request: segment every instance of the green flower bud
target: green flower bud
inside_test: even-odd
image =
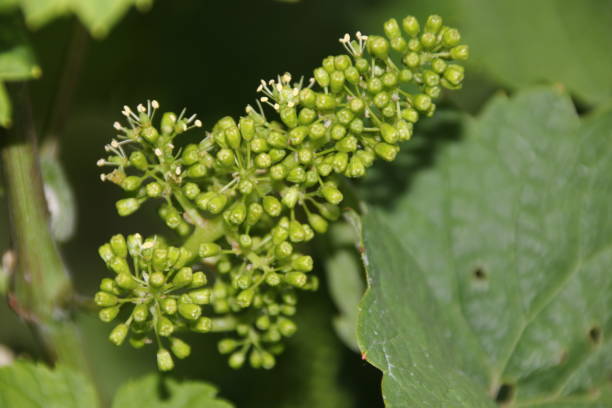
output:
[[[230,147],[235,150],[239,149],[240,147],[242,137],[238,127],[234,126],[232,127],[228,127],[228,128],[224,130],[225,139]]]
[[[299,123],[302,125],[307,125],[314,121],[316,119],[317,115],[316,111],[313,110],[309,108],[302,108],[299,114],[298,119]],[[314,99],[313,102],[314,104]]]
[[[331,128],[331,132],[330,132],[332,139],[337,140],[339,140],[343,138],[346,134],[346,127],[340,124],[334,124]]]
[[[224,354],[229,354],[239,346],[239,344],[235,339],[229,338],[225,338],[221,340],[220,340],[218,344],[218,349],[219,353]]]
[[[157,355],[157,361],[158,369],[161,371],[171,371],[174,367],[174,363],[171,355],[169,351],[165,349],[162,348],[158,350]]]
[[[289,132],[289,143],[292,145],[298,145],[302,143],[308,134],[308,128],[304,126],[300,126],[293,129]]]
[[[326,232],[328,228],[328,223],[324,218],[317,214],[313,214],[312,213],[308,214],[308,221],[312,227],[315,231],[322,234]]]
[[[294,269],[298,271],[304,272],[308,272],[312,271],[313,267],[313,261],[312,257],[306,255],[302,255],[297,257],[293,259],[291,264]]]
[[[142,178],[135,176],[127,176],[121,183],[121,187],[126,191],[133,191],[137,190],[140,186],[142,182]]]
[[[250,249],[253,243],[252,239],[249,235],[245,234],[241,234],[238,241],[240,245],[241,249],[245,250]]]
[[[348,162],[348,154],[344,152],[339,152],[334,155],[333,164],[334,171],[338,173],[342,173],[346,169]]]
[[[159,288],[163,286],[165,282],[165,277],[163,273],[159,272],[153,272],[149,277],[149,283],[151,286],[155,288]]]
[[[173,332],[174,330],[174,326],[172,322],[167,317],[163,316],[158,316],[157,329],[158,334],[161,336],[166,337],[170,336]]]
[[[256,327],[261,330],[263,331],[267,330],[270,326],[271,324],[269,316],[265,315],[260,315],[257,319],[255,323]]]
[[[139,201],[135,198],[129,198],[125,199],[121,199],[116,202],[116,207],[117,211],[120,216],[127,216],[133,213],[139,209],[140,205]]]
[[[287,318],[280,317],[278,320],[277,325],[278,325],[278,329],[283,336],[288,337],[292,336],[297,331],[297,327],[293,321]]]
[[[117,296],[111,294],[106,292],[97,292],[95,296],[94,297],[94,301],[98,306],[102,307],[115,306],[117,303]]]
[[[370,53],[376,57],[381,59],[386,60],[388,56],[389,42],[383,37],[374,35],[368,36],[367,45],[368,49]]]
[[[289,237],[292,242],[300,242],[304,241],[305,237],[305,233],[303,228],[301,224],[298,222],[294,220],[293,219],[290,223],[289,230]]]
[[[259,168],[265,169],[266,168],[270,167],[272,164],[272,160],[270,156],[266,153],[259,153],[255,158],[255,165]]]
[[[207,284],[207,278],[204,272],[200,271],[193,273],[192,283],[191,281],[190,287],[193,288],[199,288]]]
[[[460,40],[461,40],[461,36],[458,30],[454,29],[449,29],[444,31],[444,33],[442,37],[443,43],[444,46],[449,47],[453,47],[459,44]]]
[[[171,341],[171,349],[174,355],[180,359],[183,359],[187,357],[191,354],[191,347],[187,343],[177,338],[173,337],[169,340]]]
[[[272,272],[268,273],[266,276],[265,282],[266,280],[267,285],[272,286],[276,286],[281,283],[281,278],[279,274]]]
[[[351,66],[351,60],[349,56],[343,54],[334,57],[334,69],[342,71],[345,70]]]
[[[189,182],[184,185],[182,189],[186,197],[192,200],[194,200],[196,197],[200,192],[198,185],[192,182]]]
[[[287,176],[287,180],[293,183],[303,183],[305,180],[305,170],[301,167],[295,167],[289,172]]]
[[[110,242],[110,246],[114,254],[115,255],[122,258],[126,258],[128,254],[127,245],[124,235],[118,234],[111,237]]]
[[[399,81],[403,83],[407,83],[411,81],[413,77],[412,71],[411,71],[408,69],[402,69],[399,74],[399,78],[398,76]]]
[[[422,45],[419,39],[417,38],[411,38],[408,42],[408,48],[409,50],[414,52],[418,52],[422,51]]]
[[[202,305],[209,304],[211,299],[212,294],[211,289],[207,288],[203,288],[205,289],[201,289],[194,291],[189,292],[189,296],[195,304],[200,305]]]
[[[125,258],[113,257],[110,261],[108,265],[115,273],[120,274],[125,274],[129,275],[130,271],[129,266]]]
[[[210,192],[204,192],[200,193],[196,196],[194,202],[195,200],[196,205],[202,210],[207,210],[208,208],[208,204],[211,198],[215,197],[216,193],[208,191]]]
[[[329,74],[324,68],[320,67],[319,67],[314,70],[313,74],[315,79],[320,86],[324,88],[329,86],[330,82],[330,78]]]
[[[197,163],[193,165],[189,167],[188,167],[185,173],[187,177],[192,178],[201,178],[207,175],[208,171],[206,167],[203,163]],[[229,157],[228,160],[230,160]]]
[[[178,311],[180,315],[184,318],[188,320],[195,321],[200,317],[202,312],[201,307],[195,304],[191,303],[183,303],[179,301],[178,306]]]
[[[148,162],[145,155],[140,151],[135,151],[130,154],[129,160],[132,165],[137,169],[142,171],[146,170],[148,166]]]
[[[107,243],[99,247],[98,252],[103,261],[108,264],[115,255],[110,245],[110,244]]]
[[[416,109],[420,111],[426,111],[431,107],[432,103],[431,99],[428,95],[422,94],[417,94],[413,99],[413,103]]]
[[[300,194],[300,190],[296,187],[292,187],[287,189],[283,192],[282,200],[283,204],[289,208],[294,208],[299,198]],[[264,203],[264,209],[265,207],[265,201]]]
[[[128,290],[132,290],[138,287],[138,285],[137,281],[133,278],[131,274],[127,273],[119,273],[115,278],[115,280],[118,286],[124,289]]]
[[[226,205],[228,200],[226,195],[222,194],[217,194],[211,198],[210,199],[207,204],[207,209],[210,213],[214,214],[218,214],[222,212]]]
[[[381,79],[383,83],[384,86],[388,88],[394,88],[397,86],[398,82],[398,75],[394,72],[386,72],[382,77]]]
[[[114,344],[119,347],[122,344],[126,337],[128,332],[128,327],[127,325],[122,323],[114,327],[109,336],[109,340]]]
[[[425,31],[433,33],[438,33],[438,32],[442,26],[443,22],[442,18],[438,15],[430,15],[426,21],[425,26]]]
[[[430,49],[434,47],[436,45],[437,41],[436,35],[430,32],[426,32],[422,34],[420,39],[421,43],[425,49]]]
[[[229,222],[235,225],[240,225],[245,220],[247,211],[246,206],[242,201],[238,201],[229,209],[229,213],[228,218]]]
[[[344,88],[345,76],[343,72],[341,71],[334,71],[330,76],[330,81],[331,91],[334,93],[340,93]]]
[[[380,128],[381,135],[384,141],[390,144],[392,144],[397,143],[399,136],[397,130],[394,126],[391,125],[386,123],[381,123]]]
[[[224,166],[229,167],[233,165],[235,161],[235,155],[233,151],[229,149],[225,148],[221,148],[217,153],[216,157],[219,163]]]
[[[261,366],[265,369],[271,369],[275,366],[276,360],[275,362],[275,357],[271,354],[267,352],[261,352]]]
[[[289,305],[282,305],[281,308],[281,313],[287,316],[291,316],[295,315],[296,311],[296,310],[295,306]]]
[[[354,178],[361,177],[365,175],[365,167],[363,163],[358,156],[353,156],[349,162],[345,174],[349,177]]]
[[[396,19],[392,18],[392,19],[387,20],[384,24],[383,28],[386,35],[389,39],[393,39],[401,36],[401,32],[398,23]]]
[[[245,308],[249,307],[250,306],[252,301],[255,294],[255,290],[254,288],[250,288],[244,290],[239,293],[236,299],[237,302],[240,307]]]
[[[184,166],[189,166],[199,161],[199,150],[197,145],[193,144],[188,144],[183,150],[181,156],[182,162]]]
[[[420,30],[420,26],[417,19],[413,16],[408,16],[403,19],[402,24],[404,31],[409,35],[413,37],[417,35],[418,34]]]
[[[155,143],[159,136],[157,129],[151,126],[150,126],[143,128],[141,132],[141,136],[147,141],[150,143]]]
[[[332,95],[319,93],[316,97],[315,105],[317,109],[322,110],[331,110],[335,108],[336,106],[336,101],[334,97]]]
[[[357,149],[358,145],[358,141],[356,137],[349,135],[338,142],[336,143],[335,148],[340,152],[353,152]]]
[[[280,259],[284,259],[290,256],[293,251],[293,246],[288,242],[287,241],[283,241],[275,247],[275,256]]]
[[[145,187],[145,191],[147,196],[153,198],[159,197],[162,195],[163,189],[161,185],[157,182],[150,182],[152,183],[148,183]]]
[[[177,304],[176,300],[173,298],[165,298],[160,301],[161,308],[163,312],[164,313],[168,315],[172,315],[176,313],[178,305]]]
[[[112,279],[108,278],[103,278],[100,284],[100,289],[103,291],[111,294],[116,292],[116,285],[114,281]]]
[[[407,122],[403,120],[398,120],[395,125],[398,130],[399,140],[400,141],[406,141],[410,139],[412,135],[413,129],[412,123]]]
[[[330,185],[326,185],[321,188],[321,193],[326,200],[330,203],[336,205],[340,203],[343,199],[343,195],[342,194],[336,187]]]
[[[272,196],[268,195],[263,197],[263,207],[266,213],[273,217],[275,217],[279,216],[282,210],[282,206],[278,199]]]
[[[405,39],[402,37],[397,37],[390,40],[391,49],[392,48],[396,51],[401,52],[399,53],[404,53],[407,47],[407,43]]]
[[[350,66],[344,70],[344,75],[347,81],[352,84],[356,84],[359,82],[360,78],[360,74],[356,67]]]
[[[335,221],[339,218],[340,214],[340,208],[336,205],[325,203],[319,203],[318,208],[322,216],[329,220],[334,221]]]
[[[381,79],[377,77],[374,77],[370,78],[367,84],[368,90],[370,93],[375,94],[383,90],[383,84]]]
[[[299,95],[300,101],[302,105],[308,108],[314,108],[316,99],[316,93],[309,88],[305,88],[301,90]]]
[[[264,210],[262,206],[258,203],[251,203],[248,208],[247,215],[247,217],[245,221],[246,225],[251,226],[255,225],[261,218],[263,214]]]
[[[306,285],[307,280],[307,276],[305,273],[301,272],[289,272],[284,275],[284,278],[285,282],[293,286],[300,288]]]
[[[253,119],[248,117],[241,117],[240,119],[239,126],[242,137],[243,138],[247,141],[248,141],[252,140],[255,135],[255,123]]]
[[[264,138],[260,137],[256,137],[251,141],[250,146],[251,144],[251,150],[255,153],[260,153],[265,152],[269,150],[269,147],[267,142]]]
[[[362,133],[364,129],[364,124],[362,119],[356,118],[350,122],[350,130],[353,134],[357,134],[358,135]]]
[[[403,60],[402,60],[405,65],[411,68],[415,68],[419,66],[420,62],[420,57],[418,53],[414,52],[410,52],[404,56]]]
[[[245,360],[245,356],[244,353],[240,352],[236,352],[232,354],[231,355],[228,361],[229,366],[234,369],[239,369],[243,365]]]
[[[314,140],[316,140],[320,139],[325,136],[326,130],[325,126],[321,123],[313,123],[309,128],[309,133],[310,137]]]
[[[393,161],[395,158],[399,150],[400,149],[396,146],[381,142],[375,145],[375,152],[382,158],[387,161]]]
[[[268,143],[269,143],[273,146],[279,148],[286,148],[288,145],[288,136],[280,131],[274,130],[268,134]]]
[[[325,58],[324,58],[322,62],[322,66],[328,73],[332,73],[335,69],[335,65],[334,60],[335,60],[333,56],[329,56]]]
[[[143,322],[147,320],[149,313],[148,306],[145,304],[139,304],[134,307],[134,308],[132,312],[133,319],[137,322]]]
[[[262,361],[261,353],[260,351],[256,349],[252,349],[250,356],[249,361],[252,367],[257,369],[261,367]]]
[[[438,74],[433,71],[429,70],[426,70],[423,74],[423,80],[426,85],[432,87],[438,85],[440,81],[440,78]]]
[[[207,333],[211,331],[213,327],[213,321],[209,317],[205,317],[203,316],[198,319],[195,325],[192,329],[196,332],[201,333]]]
[[[120,306],[115,306],[111,307],[107,307],[100,310],[98,314],[101,321],[105,322],[106,323],[110,322],[115,319],[118,314],[120,310]]]
[[[419,116],[419,115],[417,111],[413,109],[406,109],[402,111],[401,116],[401,117],[409,122],[414,123],[418,122]]]
[[[173,132],[175,123],[176,123],[176,119],[177,119],[175,114],[171,112],[167,112],[165,113],[164,113],[161,120],[161,124],[160,128],[161,128],[163,134],[169,134]]]
[[[467,60],[469,57],[469,49],[468,45],[458,45],[460,46],[453,47],[450,51],[451,58],[458,60]]]
[[[463,80],[464,76],[464,71],[463,67],[459,66],[460,65],[450,64],[446,69],[443,74],[445,79],[453,85],[460,85]]]

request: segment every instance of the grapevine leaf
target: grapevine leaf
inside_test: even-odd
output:
[[[546,88],[522,92],[512,98],[496,97],[478,120],[466,120],[461,141],[447,144],[437,156],[435,166],[416,174],[405,192],[391,208],[375,210],[363,223],[370,288],[362,306],[361,345],[374,364],[395,367],[397,380],[386,380],[388,398],[404,394],[420,383],[431,389],[430,378],[401,376],[402,370],[420,353],[447,358],[436,344],[450,338],[457,368],[479,385],[483,396],[495,397],[509,407],[603,407],[612,404],[610,379],[612,363],[612,275],[608,272],[612,257],[612,218],[608,209],[612,196],[612,111],[580,121],[568,96]],[[445,327],[436,337],[412,321],[414,314],[429,325]],[[444,375],[444,382],[453,381],[453,372]],[[421,294],[427,288],[433,295],[430,299]],[[434,306],[442,312],[432,317]],[[397,346],[403,353],[392,353]]]
[[[480,72],[503,84],[516,88],[544,81],[564,84],[570,91],[589,104],[601,103],[612,99],[612,77],[608,74],[612,69],[612,55],[609,51],[609,40],[612,36],[612,8],[598,0],[588,0],[569,2],[553,0],[542,0],[535,2],[527,0],[501,1],[479,0],[444,0],[440,1],[420,0],[407,1],[397,0],[373,13],[369,11],[363,16],[376,25],[381,16],[411,14],[422,16],[434,13],[444,16],[447,23],[460,28],[466,43],[470,45],[471,55],[469,63],[471,73]]]
[[[106,36],[110,30],[123,16],[131,6],[135,5],[141,8],[149,7],[152,1],[150,0],[20,0],[28,25],[34,28],[39,28],[56,18],[73,12],[79,17],[83,24],[87,27],[94,37],[100,38]]]
[[[10,365],[0,368],[0,408],[70,408],[97,407],[98,405],[94,389],[84,376],[66,367],[58,366],[52,369],[42,365],[24,361],[16,361]]]
[[[160,383],[160,377],[156,374],[152,374],[127,382],[121,387],[115,396],[112,408],[131,408],[140,406],[150,408],[189,408],[193,407],[204,408],[232,408],[231,404],[223,400],[216,397],[217,392],[216,388],[206,383],[195,381],[188,381],[178,382],[170,378]],[[166,398],[160,394],[160,386],[165,387],[168,397]]]

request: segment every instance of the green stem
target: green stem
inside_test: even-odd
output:
[[[49,227],[48,213],[43,192],[42,178],[38,162],[37,145],[28,92],[25,83],[17,83],[9,88],[15,108],[13,129],[0,128],[1,154],[11,222],[12,243],[17,256],[17,265],[14,278],[14,292],[10,296],[10,302],[16,312],[29,323],[42,343],[50,359],[72,367],[90,376],[91,371],[86,359],[85,350],[79,331],[72,319],[69,307],[72,301],[73,291],[72,284]]]
[[[221,215],[211,219],[206,219],[202,217],[197,209],[183,195],[178,189],[173,192],[175,197],[191,221],[195,228],[192,234],[186,241],[183,246],[194,254],[194,256],[198,254],[200,244],[208,242],[213,242],[226,234],[224,222]]]

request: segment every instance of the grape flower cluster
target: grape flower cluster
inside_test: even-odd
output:
[[[102,321],[123,320],[110,333],[110,340],[119,346],[127,338],[135,348],[156,341],[158,368],[169,371],[174,365],[172,354],[181,359],[190,354],[190,346],[177,336],[182,331],[235,333],[219,340],[219,352],[229,354],[229,366],[239,369],[247,359],[252,367],[271,369],[283,348],[281,340],[294,334],[297,329],[292,317],[296,312],[297,290],[317,290],[318,280],[313,271],[313,258],[303,252],[304,244],[326,231],[329,223],[338,219],[343,198],[338,177],[362,178],[378,156],[387,162],[395,159],[401,142],[409,140],[420,117],[433,115],[442,88],[460,89],[465,69],[453,61],[468,59],[468,47],[461,44],[458,30],[444,26],[441,17],[432,14],[421,28],[416,18],[390,19],[384,25],[385,36],[345,35],[340,41],[347,53],[326,57],[308,81],[295,81],[288,72],[269,81],[261,81],[256,107],[247,106],[245,115],[236,120],[228,116],[220,119],[199,143],[180,143],[177,136],[203,125],[194,115],[163,113],[158,121],[159,102],[152,100],[134,110],[126,106],[122,109],[127,123],[114,123],[118,135],[105,147],[108,155],[97,163],[112,170],[102,174],[101,179],[119,185],[128,195],[115,204],[121,217],[134,213],[148,200],[160,200],[159,217],[178,235],[181,246],[170,246],[160,235],[145,239],[139,234],[113,237],[99,249],[100,255],[115,277],[104,279],[95,298]],[[265,105],[271,107],[273,119],[266,117]]]

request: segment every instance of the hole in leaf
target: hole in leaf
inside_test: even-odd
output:
[[[588,335],[590,340],[593,344],[597,344],[601,342],[602,332],[600,327],[598,326],[594,326],[589,330]]]
[[[511,384],[502,384],[499,388],[495,398],[495,402],[499,404],[502,404],[510,402],[514,396],[515,386]]]
[[[483,280],[487,279],[487,275],[483,268],[481,267],[476,267],[473,271],[472,273],[475,279],[479,280]]]

